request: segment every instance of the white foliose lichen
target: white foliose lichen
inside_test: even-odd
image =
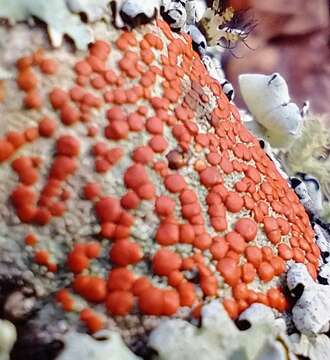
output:
[[[12,24],[23,21],[28,21],[35,17],[46,23],[49,36],[53,46],[58,47],[62,44],[64,35],[68,35],[74,42],[78,49],[86,49],[88,44],[93,40],[92,32],[88,25],[83,23],[78,15],[72,13],[69,8],[67,2],[63,0],[52,1],[48,2],[43,0],[17,0],[13,1],[9,0],[0,0],[0,18],[5,18]],[[93,2],[96,7],[100,4],[104,2],[104,0],[96,0]]]
[[[71,11],[71,12],[79,14],[79,13],[83,13],[86,15],[89,22],[94,22],[99,20],[103,18],[105,13],[107,12],[107,8],[110,0],[67,0],[67,2],[68,6]]]
[[[142,23],[148,22],[155,18],[159,10],[163,0],[146,0],[142,1],[134,0],[59,0],[48,2],[41,0],[17,0],[13,1],[9,0],[0,0],[0,17],[8,20],[11,25],[23,21],[32,22],[34,17],[44,22],[47,26],[48,33],[53,47],[60,47],[63,42],[65,34],[72,39],[78,49],[83,50],[94,40],[94,36],[92,23],[102,19],[109,21],[112,10],[114,9],[113,19],[118,28],[122,28],[126,25],[123,18],[132,25],[135,22],[139,23],[141,17],[143,17]],[[83,22],[80,16],[82,13],[86,15],[88,22]]]
[[[199,22],[203,17],[207,8],[207,2],[204,0],[188,0],[185,7],[186,8],[187,16],[187,24],[194,24]]]
[[[162,4],[163,0],[145,0],[141,1],[135,0],[111,0],[110,2],[113,7],[114,5],[115,12],[114,17],[115,21],[115,25],[119,28],[123,28],[125,25],[125,20],[130,23],[127,25],[133,26],[136,24],[145,23],[150,21],[156,17]]]
[[[3,68],[0,67],[0,81],[5,80],[12,78],[13,78],[13,74],[7,70]]]
[[[309,195],[317,211],[321,212],[323,208],[323,196],[320,182],[319,181],[315,176],[302,172],[298,172],[297,175],[301,178],[305,185],[307,189]]]
[[[70,360],[74,359],[85,360],[125,360],[137,360],[141,358],[133,354],[124,343],[119,334],[115,332],[106,330],[103,330],[94,334],[93,337],[86,334],[71,332],[65,335],[65,346],[63,351],[59,355],[57,359],[60,360]]]
[[[203,54],[201,58],[210,76],[215,79],[219,81],[219,82],[223,80],[225,76],[221,66],[220,62],[212,56],[208,54]]]
[[[330,251],[330,237],[320,225],[316,224],[315,224],[313,228],[315,232],[315,235],[316,243],[320,249],[321,252],[327,255],[327,259],[326,262],[329,262],[330,258],[329,259]]]
[[[274,316],[270,309],[266,309],[261,305],[255,305],[250,308],[248,312],[242,314],[240,319],[250,321],[250,328],[244,331],[240,331],[229,317],[220,302],[213,301],[203,307],[201,317],[201,327],[197,328],[186,321],[180,319],[164,320],[151,334],[149,338],[148,346],[157,351],[159,360],[179,360],[195,358],[201,360],[225,360],[233,358],[245,359],[247,360],[266,359],[266,354],[283,354],[283,357],[276,357],[276,359],[286,359],[285,355],[287,351],[284,347],[274,343],[276,337],[282,329],[282,325],[276,326]]]
[[[311,360],[328,360],[330,351],[330,339],[327,335],[323,334],[313,337],[308,337],[305,335],[296,333],[289,336],[292,349],[296,355],[300,358],[302,356]]]
[[[251,326],[256,325],[262,322],[272,323],[275,327],[275,331],[274,334],[280,333],[286,330],[286,326],[284,321],[281,317],[276,319],[273,311],[267,306],[259,303],[255,303],[248,307],[239,317],[238,321],[247,321]]]
[[[16,341],[17,337],[16,329],[14,325],[10,322],[5,320],[0,320],[0,360],[9,360],[10,358],[10,353],[13,346]]]
[[[265,136],[272,146],[280,148],[286,148],[291,145],[294,140],[301,135],[303,120],[299,108],[295,103],[291,102],[287,84],[284,78],[278,72],[271,75],[253,74],[243,74],[239,76],[239,85],[242,96],[255,121],[265,128]]]
[[[296,263],[289,268],[287,275],[287,284],[289,289],[293,294],[298,290],[301,295],[292,309],[292,319],[297,329],[303,334],[310,336],[314,336],[329,331],[330,314],[328,309],[330,308],[330,285],[322,285],[314,282],[307,270],[304,264]]]
[[[204,54],[206,52],[207,48],[207,42],[204,35],[201,32],[196,25],[187,25],[185,28],[185,32],[189,34],[191,36],[194,48],[197,49],[200,54]]]
[[[291,177],[290,179],[291,185],[294,190],[300,201],[305,207],[309,205],[310,207],[313,203],[313,202],[311,198],[307,187],[305,183],[299,178],[295,177]]]
[[[320,268],[320,270],[318,274],[319,278],[323,279],[324,283],[328,284],[329,286],[330,282],[330,263],[324,263]]]
[[[185,6],[187,1],[183,0],[185,1],[177,1],[179,2],[174,1],[166,2],[165,6],[163,6],[163,15],[164,19],[168,22],[171,28],[176,31],[180,31],[186,26],[187,22],[187,14]]]

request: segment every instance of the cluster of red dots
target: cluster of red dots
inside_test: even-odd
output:
[[[76,138],[70,135],[64,135],[57,138],[55,149],[56,154],[49,171],[49,175],[46,183],[38,196],[31,186],[38,181],[38,173],[37,169],[41,162],[41,158],[35,157],[20,156],[12,162],[12,169],[17,173],[20,183],[11,193],[11,200],[15,208],[16,214],[22,222],[39,224],[40,225],[47,225],[53,216],[57,217],[63,215],[66,207],[65,202],[71,195],[62,187],[62,183],[71,175],[75,172],[78,166],[77,159],[80,149],[80,143]],[[40,122],[43,124],[45,119]]]
[[[90,154],[94,159],[94,171],[100,175],[109,172],[125,157],[130,156],[132,163],[124,171],[122,179],[127,191],[120,197],[105,195],[98,181],[83,183],[81,192],[86,200],[93,202],[100,229],[100,237],[110,240],[107,254],[111,268],[106,278],[88,273],[90,263],[103,256],[101,243],[94,241],[74,245],[68,254],[66,264],[57,264],[45,249],[39,248],[35,250],[35,262],[56,273],[60,265],[75,275],[71,288],[59,290],[56,298],[65,311],[75,311],[74,293],[80,295],[90,303],[103,303],[110,315],[128,315],[136,306],[144,315],[173,316],[181,305],[191,307],[194,315],[198,316],[205,299],[221,296],[219,275],[232,290],[232,297],[222,300],[231,317],[235,318],[252,303],[261,302],[283,312],[287,307],[287,301],[281,289],[273,286],[263,293],[248,287],[255,279],[266,284],[286,271],[286,260],[305,263],[314,279],[317,273],[319,250],[314,241],[314,235],[303,207],[254,138],[241,123],[237,109],[228,102],[218,83],[209,76],[198,56],[193,50],[189,35],[174,36],[165,21],[157,20],[157,31],[167,38],[166,43],[157,33],[147,33],[139,41],[135,32],[122,32],[113,45],[100,39],[91,45],[86,57],[77,61],[74,67],[75,82],[69,90],[55,86],[44,100],[38,92],[38,81],[33,69],[38,66],[40,72],[49,76],[55,75],[58,67],[55,61],[46,57],[42,51],[22,58],[17,62],[17,85],[26,93],[23,106],[28,109],[42,109],[42,101],[49,101],[54,110],[54,120],[41,115],[38,127],[19,133],[9,132],[0,142],[0,163],[10,159],[13,170],[17,173],[19,183],[10,196],[16,214],[22,222],[40,225],[47,225],[52,218],[64,215],[70,194],[63,187],[67,179],[74,175],[79,166],[81,146],[79,137],[67,134],[57,134],[57,127],[74,127],[78,122],[85,125]],[[160,247],[151,258],[153,273],[142,276],[134,275],[134,266],[145,259],[141,244],[130,236],[135,221],[134,212],[142,201],[152,201],[159,223],[154,240]],[[55,139],[54,157],[46,181],[38,197],[33,187],[38,180],[39,158],[26,156],[15,157],[15,151],[28,142],[36,141],[41,136]],[[210,226],[218,235],[210,235],[198,193],[179,171],[187,165],[188,152],[193,148],[198,155],[192,167],[199,177],[200,187],[206,190],[206,211]],[[207,104],[211,95],[216,99],[216,107],[209,115],[209,124],[215,130],[208,133],[200,133],[195,107]],[[92,332],[103,327],[104,316],[86,307],[80,313],[80,318]],[[131,133],[148,133],[148,140],[129,152],[124,145]],[[113,50],[112,45],[122,54],[117,70],[109,69],[107,62]],[[188,256],[184,257],[174,250],[177,244],[190,244],[194,251]],[[185,273],[191,270],[197,271],[202,297],[196,290],[196,284],[185,277]],[[152,274],[165,278],[168,286],[160,289],[151,282]],[[93,120],[93,110],[104,113],[107,124],[103,127]],[[233,173],[241,173],[240,179],[231,188],[226,183],[226,176]],[[24,240],[27,245],[39,247],[38,236],[29,233]],[[248,210],[251,216],[240,216],[229,229],[228,218],[243,211]],[[267,246],[258,245],[258,229],[268,238]],[[165,194],[158,194],[151,171],[165,189]],[[206,261],[205,251],[209,251],[217,271],[212,270]],[[159,79],[163,96],[153,96],[153,89]],[[174,149],[164,130],[169,129],[177,144]],[[185,91],[183,84],[189,80],[192,89]],[[95,135],[104,137],[102,141],[95,141]],[[175,214],[179,205],[180,218]]]

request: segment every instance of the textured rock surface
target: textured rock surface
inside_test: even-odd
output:
[[[0,285],[9,289],[0,300],[4,310],[9,309],[19,329],[19,339],[14,350],[14,358],[21,360],[28,345],[30,359],[49,359],[62,348],[61,335],[71,327],[92,332],[105,328],[118,331],[134,351],[143,352],[146,336],[163,317],[198,318],[201,306],[213,299],[219,299],[231,317],[235,318],[253,302],[265,303],[278,311],[287,310],[287,301],[282,288],[287,262],[303,262],[315,280],[317,273],[319,251],[305,210],[292,190],[260,147],[259,143],[241,124],[237,108],[229,103],[219,84],[208,75],[198,55],[193,51],[190,36],[173,34],[165,22],[159,20],[154,24],[141,27],[138,31],[124,32],[102,24],[95,25],[96,42],[85,52],[73,52],[68,43],[56,50],[50,49],[44,31],[19,25],[12,28],[0,27],[0,67],[11,75],[4,82],[3,100],[0,104],[1,119],[0,136],[0,264],[14,261],[20,266],[1,269]],[[18,277],[27,281],[9,286],[12,271],[16,271]]]

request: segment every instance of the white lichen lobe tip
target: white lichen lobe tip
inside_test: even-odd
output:
[[[63,351],[58,355],[58,360],[70,360],[74,359],[87,360],[125,360],[136,360],[141,359],[130,351],[121,338],[121,336],[116,332],[105,330],[95,333],[92,337],[88,335],[75,332],[68,333],[65,338],[65,346]]]
[[[292,265],[287,274],[287,284],[290,291],[300,296],[292,310],[293,321],[297,329],[302,333],[308,336],[314,336],[329,331],[330,314],[328,309],[330,308],[330,286],[315,283],[309,274],[304,264],[296,264],[298,263]]]
[[[265,320],[270,322],[275,321],[274,313],[273,312],[270,308],[265,305],[257,303],[256,303],[254,304],[253,304],[247,309],[243,312],[241,314],[239,317],[239,321],[247,321],[251,324],[250,325],[265,321]]]
[[[300,263],[296,263],[292,264],[287,274],[287,285],[290,291],[292,291],[299,285],[301,285],[305,287],[314,284],[313,280],[309,274],[305,265]]]
[[[179,319],[165,320],[152,332],[149,338],[148,346],[157,351],[159,360],[178,360],[194,358],[201,360],[226,360],[236,358],[238,353],[243,360],[243,358],[247,360],[286,359],[280,355],[285,351],[283,345],[277,340],[285,331],[285,325],[282,320],[280,324],[275,320],[272,310],[260,304],[253,305],[243,313],[239,319],[249,321],[251,327],[241,332],[230,318],[219,301],[214,300],[202,308],[201,315],[201,327],[198,328],[187,322]],[[267,357],[270,353],[272,357]]]
[[[144,15],[146,18],[151,19],[155,16],[159,9],[161,4],[161,0],[145,0],[141,1],[133,0],[124,0],[126,1],[122,1],[121,10],[122,14],[123,13],[132,19],[133,19],[140,15]]]
[[[14,325],[10,322],[6,320],[1,320],[0,318],[0,360],[9,360],[10,358],[10,353],[13,346],[16,341],[17,337],[16,329]]]
[[[300,137],[303,121],[300,111],[297,105],[290,100],[289,92],[287,84],[284,78],[278,72],[270,75],[256,74],[243,74],[239,76],[239,85],[242,96],[248,108],[255,120],[266,129],[266,135],[272,146],[281,147],[286,147],[291,143],[293,138]]]

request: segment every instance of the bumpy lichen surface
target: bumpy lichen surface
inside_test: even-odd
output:
[[[281,286],[287,263],[291,261],[305,263],[314,280],[317,273],[319,251],[306,213],[298,199],[254,138],[241,123],[237,109],[227,100],[218,83],[208,75],[197,53],[193,51],[190,36],[173,34],[165,22],[160,19],[131,33],[111,29],[95,29],[100,38],[86,52],[74,53],[67,47],[56,50],[50,50],[40,32],[17,26],[0,39],[2,55],[0,64],[13,74],[14,78],[3,81],[0,135],[0,205],[2,248],[10,248],[10,242],[20,247],[24,261],[64,312],[71,323],[79,318],[89,331],[93,332],[105,327],[119,327],[127,342],[155,326],[155,319],[161,316],[199,316],[201,305],[219,297],[231,317],[235,318],[252,303],[260,302],[280,311],[286,310],[287,302]]]

